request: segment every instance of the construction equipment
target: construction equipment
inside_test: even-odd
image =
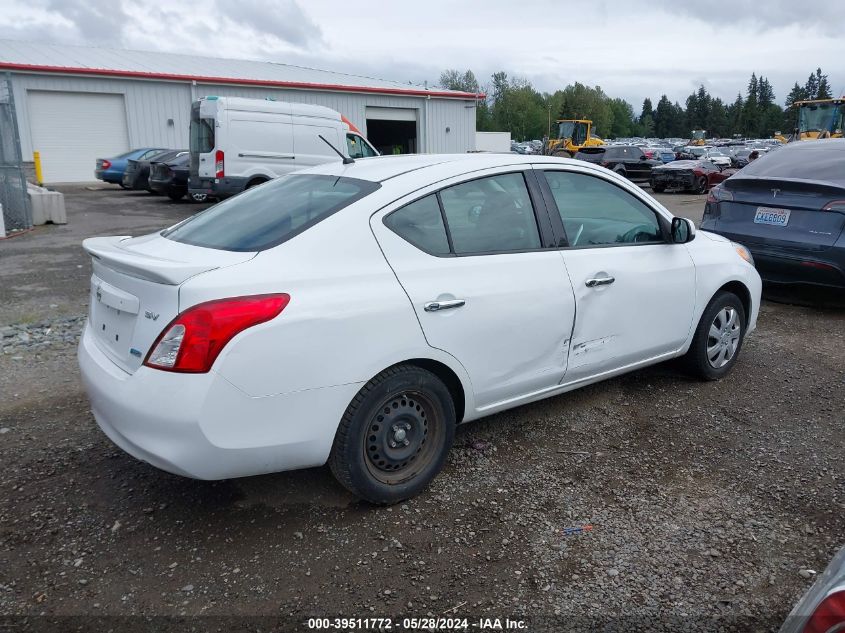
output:
[[[574,156],[581,148],[605,145],[601,138],[592,135],[592,121],[584,119],[558,119],[557,124],[557,138],[549,138],[543,151],[545,155],[550,155],[568,157]]]
[[[707,130],[700,129],[702,130],[692,130],[690,140],[688,144],[690,146],[702,146],[706,145]]]
[[[842,138],[845,125],[845,97],[834,99],[823,99],[796,101],[791,106],[797,110],[796,125],[793,131],[788,137],[781,134],[775,134],[775,139],[785,142],[831,138]]]

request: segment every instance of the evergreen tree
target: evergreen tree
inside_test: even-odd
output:
[[[816,72],[810,74],[804,88],[806,94],[808,99],[816,99],[818,93],[819,85],[822,76],[820,68]]]
[[[673,135],[674,123],[673,119],[674,115],[673,107],[667,96],[664,93],[659,100],[654,115],[654,132],[657,137],[661,138],[665,138]]]
[[[817,99],[827,99],[832,98],[832,93],[828,82],[828,78],[826,74],[825,75],[821,74],[821,68],[817,69],[818,84],[816,96]]]
[[[651,98],[646,98],[643,102],[641,116],[640,114],[639,121],[641,125],[642,125],[646,117],[650,117],[653,122],[654,118],[654,113]]]
[[[758,105],[760,109],[765,109],[775,101],[775,94],[768,81],[765,77],[761,76],[758,82],[758,89],[757,93]]]
[[[688,130],[686,124],[686,114],[683,107],[676,101],[673,105],[673,121],[672,136],[679,138],[683,138],[688,136]]]
[[[808,98],[805,87],[801,87],[796,81],[793,87],[787,96],[785,102],[785,108],[782,114],[781,125],[781,129],[782,133],[787,134],[793,133],[796,126],[797,111],[792,106],[793,103],[804,100]]]
[[[747,93],[742,112],[743,123],[741,133],[748,137],[759,137],[759,119],[758,94],[759,84],[755,73],[753,72],[748,84]]]
[[[706,122],[706,128],[711,136],[726,136],[730,133],[728,122],[728,112],[727,108],[720,98],[715,98],[710,101],[710,106]]]
[[[742,134],[744,123],[743,117],[744,103],[742,96],[739,92],[735,100],[728,108],[728,122],[731,134]]]

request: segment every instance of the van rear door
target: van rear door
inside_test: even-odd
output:
[[[216,141],[216,103],[203,100],[192,103],[190,125],[190,175],[192,180],[201,179],[214,179],[216,175],[215,159]]]

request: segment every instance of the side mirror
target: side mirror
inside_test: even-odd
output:
[[[673,217],[671,224],[671,232],[672,242],[678,244],[683,244],[692,241],[695,237],[696,230],[695,225],[691,220],[679,217]]]
[[[642,156],[641,154],[640,160],[648,160],[648,158],[644,153]]]

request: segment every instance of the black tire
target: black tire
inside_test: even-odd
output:
[[[183,198],[185,194],[184,193],[176,192],[171,191],[167,193],[167,197],[171,200],[175,202],[179,201]]]
[[[695,193],[700,194],[708,193],[707,192],[709,188],[708,185],[708,181],[706,176],[701,176],[696,182]]]
[[[627,174],[625,169],[622,168],[618,168],[613,170],[615,173],[625,178],[627,178]]]
[[[442,468],[454,438],[456,419],[452,397],[443,382],[429,371],[410,365],[398,365],[385,370],[369,381],[357,394],[342,417],[328,462],[332,472],[341,485],[357,496],[377,505],[392,504],[416,495],[424,489]]]
[[[120,181],[119,185],[123,190],[127,190],[132,189],[126,185],[125,185],[121,182]]]
[[[657,185],[653,184],[652,183],[651,188],[654,193],[663,193],[665,190],[665,185]]]
[[[717,380],[722,378],[731,371],[741,351],[746,329],[746,315],[744,307],[740,299],[735,294],[725,291],[720,291],[714,296],[703,313],[695,332],[690,348],[682,360],[685,367],[690,374],[704,380]],[[721,339],[712,335],[711,326],[716,326],[717,315],[731,309],[735,311],[737,325],[739,329],[735,348],[727,361],[722,366],[716,366],[708,356],[708,349],[725,340],[730,341],[730,336]],[[723,359],[717,358],[717,364]],[[716,327],[717,331],[723,329]]]

